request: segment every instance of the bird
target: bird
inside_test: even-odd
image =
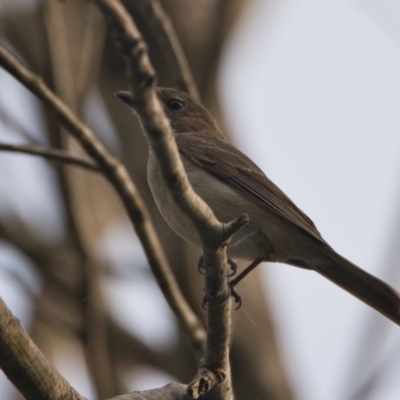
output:
[[[187,93],[171,88],[157,87],[156,92],[171,126],[185,171],[194,190],[208,205],[220,222],[229,222],[244,214],[248,215],[249,221],[241,230],[234,235],[227,249],[229,259],[249,260],[251,263],[243,272],[230,282],[232,288],[261,262],[278,262],[309,270],[315,271],[373,308],[400,326],[400,295],[394,288],[360,268],[336,252],[323,238],[313,222],[273,183],[253,161],[227,141],[210,112],[197,100]],[[161,167],[150,145],[150,150],[147,168],[148,182],[157,207],[170,227],[186,241],[198,248],[202,247],[200,239],[193,223],[180,209],[173,199],[161,175]],[[135,105],[132,93],[127,91],[119,91],[115,94],[134,111]],[[238,295],[234,293],[235,300],[239,302]]]

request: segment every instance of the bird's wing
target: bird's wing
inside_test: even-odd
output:
[[[256,198],[266,207],[297,226],[317,239],[325,243],[313,222],[271,181],[264,174],[250,159],[230,144],[204,132],[181,134],[176,135],[176,140],[180,153],[184,155],[192,162],[252,198]]]

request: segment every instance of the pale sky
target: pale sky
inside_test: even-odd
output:
[[[220,89],[227,122],[235,144],[255,161],[268,175],[315,223],[326,240],[342,255],[400,289],[400,255],[397,250],[400,239],[400,56],[399,28],[400,6],[394,2],[326,1],[252,1],[232,35],[220,73]],[[385,382],[380,380],[375,393],[367,399],[398,399],[400,395],[398,383],[400,363],[388,361],[390,355],[398,359],[400,355],[398,328],[359,301],[317,274],[287,266],[262,265],[266,275],[266,288],[273,305],[285,361],[299,400],[346,400],[364,379],[377,372],[381,364],[385,365]],[[368,343],[365,330],[382,324],[382,331]],[[370,354],[365,360],[355,356],[361,354]]]

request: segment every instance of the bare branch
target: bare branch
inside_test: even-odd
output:
[[[13,145],[4,143],[0,143],[0,151],[7,151],[28,154],[43,157],[47,159],[77,166],[79,166],[91,171],[100,172],[98,167],[93,163],[71,155],[65,151],[36,145]]]
[[[62,399],[69,400],[84,400],[85,398],[77,393],[44,356],[30,338],[17,319],[10,312],[4,302],[0,298],[0,366],[9,379],[28,400],[35,400],[39,399],[44,400]]]
[[[149,25],[169,66],[169,69],[177,86],[177,88],[190,94],[198,100],[200,97],[196,85],[183,50],[170,18],[163,8],[159,0],[140,0],[134,2],[139,8]]]
[[[12,54],[4,46],[0,45],[0,64],[56,113],[61,122],[80,143],[89,155],[94,158],[102,172],[117,191],[125,207],[137,234],[142,244],[150,265],[160,287],[167,301],[177,317],[186,333],[190,339],[195,351],[199,351],[204,345],[205,333],[201,322],[191,309],[183,295],[169,266],[153,226],[147,209],[141,197],[124,166],[105,149],[101,142],[97,139],[92,130],[79,119],[66,104],[51,91],[40,76],[30,71]]]
[[[207,399],[216,398],[233,399],[229,361],[229,349],[231,322],[231,311],[230,292],[227,282],[227,272],[228,268],[226,250],[226,246],[232,235],[240,229],[247,221],[247,217],[243,216],[229,224],[220,223],[206,203],[196,195],[189,182],[184,169],[169,122],[164,113],[163,108],[155,92],[155,73],[148,56],[147,47],[134,23],[119,1],[113,0],[96,0],[110,25],[114,28],[120,49],[126,60],[133,94],[132,104],[139,115],[149,143],[161,166],[162,176],[174,199],[181,209],[193,222],[202,240],[206,278],[205,292],[209,307],[207,318],[208,331],[205,355],[201,363],[199,373],[189,387],[188,398],[197,398],[205,393]]]

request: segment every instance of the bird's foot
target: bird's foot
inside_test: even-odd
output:
[[[230,290],[230,296],[232,296],[236,305],[234,309],[235,310],[239,310],[237,309],[241,308],[243,302],[241,297],[236,291],[234,288],[235,284],[231,284],[232,280],[231,282],[228,282],[228,283]],[[207,297],[208,296],[204,296],[201,304],[203,309],[207,311],[208,311],[209,307],[209,301]]]
[[[230,272],[227,275],[227,277],[231,277],[235,275],[237,271],[237,264],[232,259],[228,258],[228,263],[230,268]]]
[[[229,284],[231,291],[231,295],[234,299],[234,300],[237,305],[235,309],[236,310],[242,307],[242,300],[240,295],[236,292],[235,287],[243,278],[247,275],[257,266],[264,260],[260,259],[256,259],[243,271],[235,278],[231,280],[228,284]]]
[[[236,284],[237,283],[233,280],[229,282],[228,283],[230,288],[231,294],[231,295],[233,298],[236,305],[234,309],[235,310],[236,310],[240,309],[243,303],[242,300],[241,296],[238,294],[234,288]]]
[[[228,258],[228,262],[230,271],[227,275],[227,277],[231,277],[235,275],[237,271],[237,264],[232,260]],[[204,257],[202,254],[199,258],[197,266],[197,269],[200,274],[205,275],[204,261]]]

